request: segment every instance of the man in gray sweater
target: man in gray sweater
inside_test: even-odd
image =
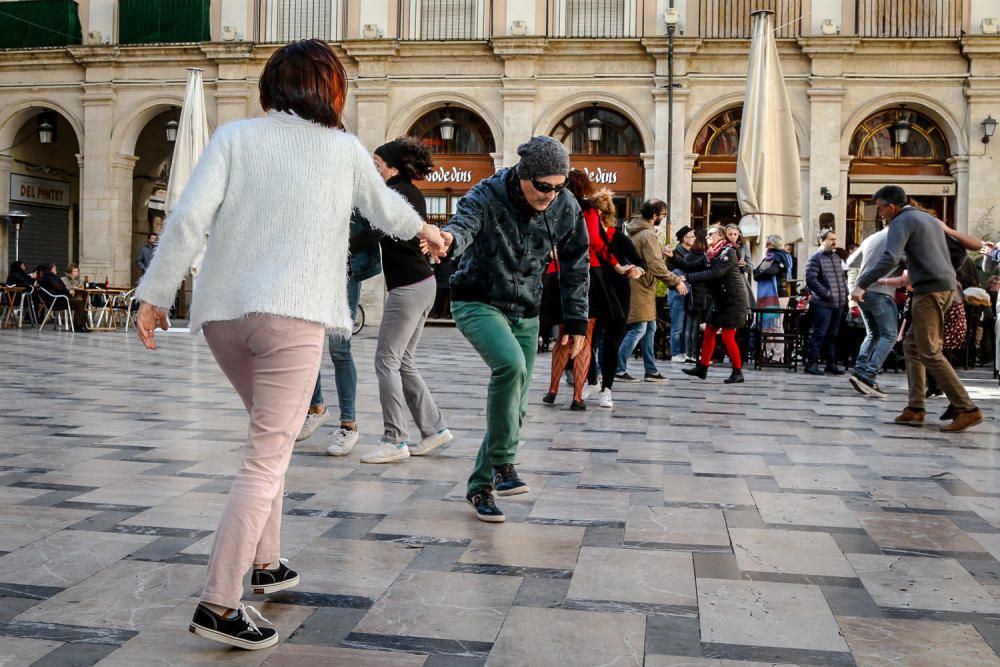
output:
[[[951,304],[956,286],[956,277],[950,261],[944,234],[936,220],[928,214],[908,205],[905,191],[897,186],[884,186],[873,197],[880,216],[891,222],[884,252],[879,260],[860,275],[851,297],[860,303],[869,287],[896,268],[905,252],[910,285],[913,291],[911,306],[912,323],[903,340],[909,387],[908,405],[896,419],[896,423],[917,426],[923,425],[925,413],[926,372],[931,374],[951,401],[947,414],[954,420],[941,427],[943,432],[962,431],[981,422],[982,414],[972,401],[952,367],[943,354],[943,325],[945,313]]]

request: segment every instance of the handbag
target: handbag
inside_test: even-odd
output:
[[[943,350],[951,350],[958,349],[964,346],[968,330],[968,325],[966,317],[965,304],[961,301],[955,299],[945,314],[943,332]]]

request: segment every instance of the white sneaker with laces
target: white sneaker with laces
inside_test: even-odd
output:
[[[295,441],[301,441],[310,437],[320,426],[328,421],[330,417],[329,409],[320,414],[309,412],[306,416],[305,420]]]
[[[376,448],[361,456],[361,461],[364,463],[376,464],[393,462],[402,460],[410,456],[408,445],[406,441],[397,444],[380,441]]]
[[[585,401],[592,395],[597,387],[597,385],[586,384],[582,390],[581,395],[581,399]]]
[[[671,358],[671,362],[681,364],[685,363],[685,356],[680,354],[676,355],[675,355]]]
[[[423,438],[418,445],[410,449],[410,455],[415,456],[423,456],[438,448],[447,445],[455,438],[448,428],[444,428],[436,433]]]
[[[614,404],[613,403],[611,390],[606,388],[599,392],[599,396],[600,400],[599,405],[602,408],[613,408]]]
[[[341,427],[334,433],[333,442],[327,449],[327,454],[334,456],[346,456],[351,452],[358,441],[359,437],[358,431]]]

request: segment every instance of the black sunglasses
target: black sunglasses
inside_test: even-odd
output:
[[[567,183],[566,181],[558,185],[554,185],[534,179],[532,179],[531,182],[534,189],[541,193],[547,194],[553,192],[557,193],[561,191],[566,187]]]

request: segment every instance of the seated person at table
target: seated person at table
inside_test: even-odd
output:
[[[70,299],[74,330],[80,332],[90,332],[86,324],[86,312],[83,299],[84,295],[83,289],[71,291],[60,278],[57,272],[56,265],[51,263],[46,265],[47,269],[42,275],[39,281],[39,286],[50,294],[41,291],[41,298],[47,306],[52,303],[53,297],[48,295],[64,296]],[[65,302],[61,299],[57,299],[55,310],[65,310]]]
[[[22,287],[29,290],[34,284],[34,280],[32,276],[27,273],[25,263],[20,260],[12,262],[4,285]]]
[[[67,265],[65,275],[62,276],[62,281],[69,290],[71,295],[75,295],[76,290],[81,290],[85,287],[83,281],[80,276],[80,270],[76,264],[71,263]]]

